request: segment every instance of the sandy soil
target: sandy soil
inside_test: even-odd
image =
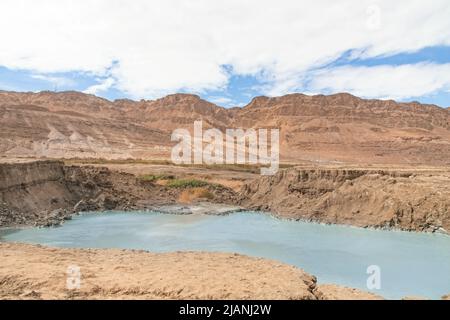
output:
[[[26,244],[0,243],[0,299],[359,299],[374,299],[379,297],[354,289],[342,288],[335,286],[317,286],[315,277],[297,268],[274,261],[234,254],[224,253],[181,252],[157,254],[140,251],[123,250],[61,249]],[[68,273],[69,266],[78,266],[80,270],[80,288],[73,290],[67,289],[67,281],[73,274]],[[72,285],[77,283],[68,281]]]
[[[315,299],[312,290],[315,285],[315,279],[301,270],[275,262],[224,253],[180,253],[156,254],[139,251],[109,250],[90,250],[58,249],[18,244],[0,244],[1,263],[0,268],[0,295],[3,299],[16,297],[52,299],[59,298],[103,298],[120,299],[125,298],[148,299],[244,299],[248,298],[267,299]],[[66,288],[67,268],[72,265],[79,266],[81,271],[81,285],[80,290],[71,291]]]
[[[372,293],[362,291],[357,289],[339,286],[331,284],[324,284],[317,287],[314,292],[318,299],[325,300],[384,300],[381,296],[376,295]]]

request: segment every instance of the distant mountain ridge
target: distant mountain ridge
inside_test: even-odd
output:
[[[194,120],[203,120],[204,126],[221,129],[230,128],[280,128],[280,141],[281,159],[289,162],[340,163],[408,164],[443,165],[450,164],[450,111],[434,105],[363,99],[344,93],[327,96],[323,95],[309,96],[302,94],[292,94],[280,97],[256,97],[245,107],[227,109],[190,94],[174,94],[155,100],[134,101],[129,99],[109,100],[78,92],[52,92],[24,93],[0,91],[0,157],[96,158],[122,159],[127,158],[144,159],[169,157],[171,148],[170,135],[175,128],[192,128]]]

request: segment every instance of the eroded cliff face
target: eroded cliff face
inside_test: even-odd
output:
[[[91,210],[123,210],[132,209],[139,205],[139,201],[147,200],[153,203],[174,201],[175,194],[151,184],[144,185],[131,174],[111,171],[106,168],[101,168],[70,166],[65,166],[63,162],[57,161],[40,161],[35,162],[12,164],[0,164],[0,226],[35,225],[51,225],[58,224],[67,219],[75,212]]]
[[[26,224],[30,221],[37,221],[47,213],[60,208],[66,208],[77,201],[75,197],[65,185],[64,180],[64,175],[63,164],[59,162],[45,161],[40,162],[36,162],[17,164],[0,164],[0,225],[19,224]]]
[[[149,209],[159,205],[176,203],[184,190],[177,188],[170,188],[150,182],[141,180],[132,174],[109,170],[108,168],[84,166],[67,166],[61,161],[39,161],[37,162],[6,164],[0,164],[0,227],[13,226],[26,226],[33,225],[44,226],[57,225],[70,218],[72,214],[84,211],[127,210]],[[237,196],[233,190],[217,185],[212,184],[206,187],[212,202],[220,203],[236,203]]]
[[[310,170],[294,168],[281,171],[275,176],[265,177],[244,186],[240,203],[248,208],[271,211],[280,216],[295,219],[302,219],[327,223],[340,224],[346,224],[363,227],[394,228],[413,231],[446,232],[450,231],[450,178],[448,173],[417,173],[359,170],[320,169]]]
[[[431,172],[415,172],[371,170],[314,169],[290,168],[280,171],[276,176],[262,177],[245,185],[239,195],[227,188],[216,185],[209,186],[209,192],[214,196],[208,201],[236,205],[249,209],[270,211],[282,217],[338,224],[345,224],[363,227],[394,228],[413,231],[450,232],[450,175],[447,171]],[[0,164],[0,226],[35,225],[51,225],[58,224],[67,219],[74,213],[84,211],[119,210],[134,210],[154,207],[158,205],[175,203],[180,199],[181,190],[139,180],[134,175],[98,167],[68,166],[59,161],[41,161],[29,163]]]

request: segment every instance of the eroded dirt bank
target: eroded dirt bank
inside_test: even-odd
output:
[[[136,210],[150,208],[158,205],[176,203],[183,190],[176,188],[170,188],[150,182],[141,180],[131,174],[122,172],[112,171],[107,168],[84,166],[67,166],[61,161],[37,161],[24,163],[6,164],[0,164],[0,227],[21,226],[48,226],[58,224],[71,217],[73,213],[84,211],[125,210]],[[206,188],[211,201],[219,203],[235,203],[236,195],[231,189],[215,185],[207,185]]]
[[[301,299],[381,299],[381,297],[354,289],[331,285],[317,285],[316,278],[300,269],[274,261],[235,254],[222,253],[180,252],[159,254],[140,251],[123,250],[61,249],[26,244],[0,243],[0,299]],[[76,266],[80,268],[80,289],[72,290],[67,289],[68,266]]]
[[[450,173],[445,171],[437,172],[412,172],[373,170],[320,169],[314,170],[292,168],[281,171],[275,176],[264,177],[245,185],[241,194],[240,204],[248,208],[269,211],[283,217],[337,224],[345,224],[363,227],[394,228],[411,231],[442,232],[447,234],[450,229]]]
[[[59,224],[76,212],[95,210],[130,210],[149,209],[163,205],[181,203],[185,197],[190,202],[206,201],[239,206],[249,209],[270,211],[281,217],[337,224],[346,224],[362,227],[395,228],[404,230],[448,233],[450,229],[450,174],[447,170],[435,171],[419,171],[346,169],[311,169],[298,167],[281,170],[276,176],[262,177],[257,176],[248,180],[239,191],[214,183],[207,184],[204,190],[195,190],[191,194],[182,188],[170,188],[155,181],[145,181],[132,174],[101,167],[64,165],[62,161],[38,161],[24,163],[0,164],[0,227],[33,225],[44,226]],[[240,173],[232,173],[235,178]]]

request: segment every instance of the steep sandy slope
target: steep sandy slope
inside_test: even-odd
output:
[[[416,103],[397,103],[393,101],[365,100],[346,94],[310,96],[295,94],[275,98],[259,97],[243,108],[224,109],[190,94],[176,94],[152,101],[117,100],[113,102],[97,97],[76,92],[65,92],[17,93],[0,91],[0,155],[4,157],[100,158],[118,159],[122,158],[168,158],[173,144],[170,140],[171,131],[177,128],[192,129],[194,120],[203,120],[204,128],[280,128],[281,157],[284,161],[324,163],[344,162],[351,163],[381,163],[442,165],[449,164],[450,148],[450,114],[448,110],[435,106]]]
[[[131,174],[111,170],[102,167],[76,166],[67,166],[61,161],[38,161],[32,162],[5,164],[0,164],[0,227],[37,225],[44,226],[59,224],[70,218],[72,214],[82,211],[121,210],[143,209],[162,204],[169,204],[174,203],[181,198],[184,190],[179,188],[170,188],[150,182],[143,181]],[[211,184],[205,187],[210,200],[217,203],[230,202],[236,199],[235,192],[225,187]]]
[[[310,169],[292,168],[281,171],[275,176],[263,177],[244,186],[242,194],[241,204],[249,208],[271,211],[281,216],[296,219],[303,219],[328,223],[353,225],[363,227],[396,228],[405,230],[450,232],[450,177],[448,172],[428,173],[417,173],[362,170],[320,169]]]

